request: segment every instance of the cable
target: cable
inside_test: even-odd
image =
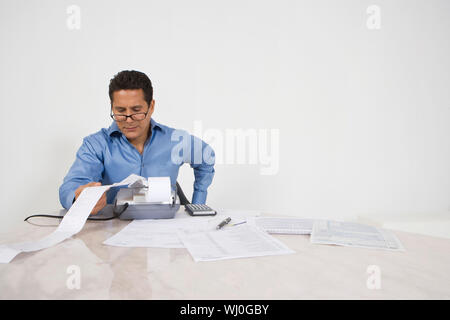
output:
[[[128,203],[126,203],[123,207],[120,212],[113,210],[114,215],[112,217],[104,218],[96,218],[88,217],[87,220],[96,221],[104,221],[111,220],[117,218],[119,218],[122,213],[128,208]],[[52,215],[42,214],[38,214],[34,215],[31,215],[24,219],[24,221],[26,221],[31,218],[36,217],[41,217],[56,218],[61,219],[65,217],[63,216]]]
[[[117,218],[119,218],[122,213],[127,209],[129,204],[127,202],[119,213],[116,210],[116,205],[113,210],[114,216],[106,218],[98,218],[88,217],[87,220],[94,221],[104,221],[111,220]],[[190,203],[186,196],[185,195],[178,182],[176,182],[176,192],[180,200],[180,204],[185,205]],[[42,214],[37,214],[35,215],[31,215],[24,219],[25,223],[28,219],[35,217],[41,217],[54,218],[61,219],[65,217],[63,216],[52,215]]]
[[[178,182],[176,182],[176,186],[177,194],[180,200],[180,204],[183,205],[190,204],[189,200],[188,200],[180,186]]]
[[[111,220],[117,218],[119,218],[122,213],[127,209],[129,204],[127,202],[123,207],[120,212],[116,211],[117,206],[114,206],[113,212],[114,216],[106,218],[98,218],[88,217],[87,220],[94,221],[104,221]],[[176,182],[176,192],[180,200],[180,205],[185,205],[190,203],[186,196],[185,195],[178,182]],[[35,215],[31,215],[24,219],[25,223],[28,219],[35,217],[41,217],[54,218],[61,219],[65,217],[63,216],[52,215],[42,214],[37,214]]]
[[[65,217],[63,216],[52,215],[42,214],[38,214],[34,215],[31,215],[24,219],[24,221],[26,221],[31,218],[36,217],[41,217],[54,218],[61,219]],[[113,217],[103,218],[94,218],[88,217],[87,220],[97,220],[101,221],[110,220],[117,218],[117,216],[111,216]]]

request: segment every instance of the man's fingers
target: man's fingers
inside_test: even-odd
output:
[[[98,182],[91,182],[82,186],[84,187],[84,188],[96,185]]]
[[[105,192],[100,199],[98,203],[101,204],[106,205],[106,200],[107,200],[106,196],[106,192]]]
[[[91,215],[95,215],[96,214],[106,206],[106,198],[103,202],[103,200],[99,200],[99,201],[91,212]]]
[[[99,182],[91,182],[85,185],[81,186],[82,187],[86,188],[87,187],[97,186],[101,186],[101,183]]]
[[[99,182],[90,182],[90,183],[80,186],[75,190],[75,199],[79,198],[78,197],[85,188],[95,186],[101,186],[101,183]]]
[[[97,214],[101,209],[100,201],[99,201],[92,210],[91,213],[93,215]]]
[[[106,190],[98,201],[95,207],[92,209],[91,214],[91,215],[95,215],[96,214],[102,209],[106,206],[107,199],[106,196]],[[99,182],[90,182],[90,183],[80,186],[76,189],[75,194],[75,199],[79,198],[78,197],[84,189],[88,187],[101,186],[101,183]]]
[[[100,199],[98,201],[96,205],[92,211],[91,210],[91,215],[95,215],[96,214],[105,207],[107,203],[106,192],[104,192]]]

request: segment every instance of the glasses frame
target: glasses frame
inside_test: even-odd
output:
[[[149,111],[150,107],[149,107],[147,111],[148,112],[140,112],[128,115],[118,115],[125,117],[125,120],[119,120],[115,119],[116,115],[113,112],[111,108],[110,116],[114,121],[119,122],[126,122],[128,119],[128,117],[135,121],[141,121],[145,119]],[[138,114],[143,114],[145,115],[144,118],[139,120],[134,118],[135,114],[136,116]]]

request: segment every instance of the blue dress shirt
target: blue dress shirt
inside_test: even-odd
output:
[[[59,190],[60,202],[64,208],[69,209],[74,201],[76,188],[91,182],[101,182],[103,186],[121,181],[132,173],[145,177],[151,177],[170,176],[172,186],[174,190],[180,166],[188,162],[194,170],[194,188],[192,203],[200,204],[205,203],[207,196],[207,188],[211,183],[215,172],[214,167],[214,152],[210,146],[200,139],[187,133],[186,131],[178,130],[162,125],[151,119],[150,123],[151,129],[151,137],[145,142],[142,154],[134,147],[120,131],[115,120],[108,129],[104,128],[97,132],[84,138],[83,142],[76,155],[76,159],[66,176]],[[107,194],[107,202],[112,203],[119,188],[111,188]]]

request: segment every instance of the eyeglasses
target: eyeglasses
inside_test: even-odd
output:
[[[112,119],[118,122],[122,122],[127,120],[129,116],[132,120],[136,121],[140,121],[145,119],[149,111],[148,111],[144,113],[135,113],[130,115],[114,114],[111,110],[111,114],[110,115]]]

